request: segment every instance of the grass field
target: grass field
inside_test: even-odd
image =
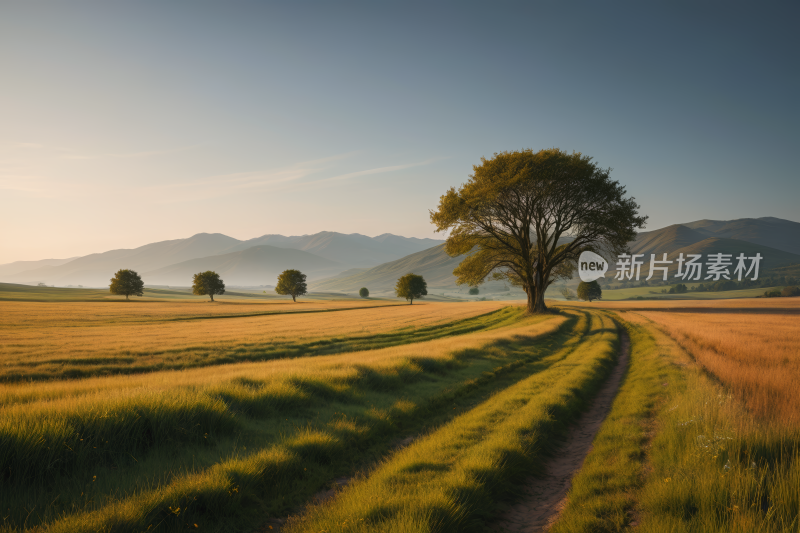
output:
[[[617,361],[620,327],[630,336],[630,362],[618,393],[551,531],[797,531],[800,526],[800,422],[797,398],[800,369],[800,298],[559,303],[552,315],[526,316],[520,307],[501,302],[421,303],[410,306],[384,300],[308,300],[296,305],[282,300],[230,299],[212,304],[173,296],[133,302],[98,300],[71,301],[41,294],[39,301],[22,298],[0,302],[0,531],[271,531],[481,531],[496,528],[504,512],[545,469],[588,406]]]
[[[755,288],[738,290],[715,292],[689,292],[681,294],[665,294],[660,292],[663,287],[634,287],[636,288],[618,289],[609,289],[603,290],[603,300],[608,301],[626,300],[642,298],[642,299],[665,300],[707,300],[726,299],[753,298],[763,295],[765,291],[772,290],[779,290],[783,287],[767,288]],[[699,284],[687,284],[690,286]]]
[[[437,303],[425,303],[414,306],[377,301],[282,303],[202,303],[154,302],[102,304],[87,302],[0,302],[0,381],[23,381],[148,372],[167,369],[180,369],[229,363],[372,349],[486,328],[503,319],[502,313],[478,319],[503,307],[499,302],[477,302],[461,306]]]

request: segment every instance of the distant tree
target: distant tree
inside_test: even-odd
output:
[[[47,287],[46,283],[40,282],[36,285],[39,287]]]
[[[764,296],[765,297],[779,297],[781,296],[781,292],[776,290],[771,290],[773,291],[765,291]]]
[[[143,282],[138,273],[132,270],[124,269],[120,269],[110,281],[110,293],[117,295],[125,295],[128,301],[130,295],[135,295],[141,297],[143,294]]]
[[[411,273],[398,279],[395,289],[397,296],[405,298],[410,301],[410,304],[413,305],[413,299],[427,295],[427,284],[422,276]]]
[[[602,295],[602,290],[596,280],[591,282],[582,282],[578,285],[577,292],[577,297],[583,300],[591,302],[595,299],[601,299]]]
[[[359,291],[359,293],[360,297],[364,298],[368,298],[369,296],[369,291],[366,287],[362,287]]]
[[[192,288],[195,295],[209,295],[213,303],[214,299],[214,295],[221,295],[225,293],[225,287],[224,283],[218,274],[212,271],[205,271],[194,275]]]
[[[477,287],[471,287],[469,290],[469,294],[472,295],[478,295],[479,293],[479,288]]]
[[[296,301],[296,297],[304,295],[307,293],[306,275],[301,273],[299,270],[290,269],[284,271],[279,275],[277,284],[275,290],[279,295],[290,295],[295,303]]]
[[[800,296],[800,289],[796,286],[788,286],[790,287],[785,287],[781,292],[781,296],[786,297]]]
[[[627,250],[638,229],[644,227],[647,217],[638,216],[639,205],[631,198],[626,198],[626,188],[610,178],[610,169],[600,169],[589,157],[552,148],[535,152],[529,149],[494,154],[492,159],[483,158],[468,181],[457,190],[453,187],[441,197],[438,209],[429,214],[438,231],[450,231],[444,250],[451,256],[466,255],[454,272],[459,284],[478,285],[488,277],[505,280],[523,289],[528,297],[527,312],[544,314],[547,310],[544,300],[545,289],[557,280],[571,278],[580,254],[589,250],[612,258]]]
[[[565,286],[562,286],[559,292],[560,292],[563,297],[567,300],[572,300],[575,296],[572,290]]]

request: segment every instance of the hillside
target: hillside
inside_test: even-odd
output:
[[[681,248],[695,244],[707,238],[708,237],[681,224],[675,224],[658,230],[639,233],[636,238],[630,245],[631,253],[636,254],[647,254],[647,258],[652,253],[661,254],[665,253],[670,253]]]
[[[29,270],[50,266],[60,266],[77,258],[73,257],[72,258],[62,259],[47,259],[32,261],[17,261],[0,265],[0,276],[5,276],[12,275]]]
[[[762,259],[760,266],[760,272],[766,272],[773,269],[800,263],[800,255],[790,253],[765,246],[735,239],[713,238],[713,237],[676,250],[668,255],[668,259],[676,259],[681,252],[686,256],[690,254],[702,254],[705,263],[708,255],[718,253],[731,254],[734,265],[731,269],[731,273],[736,265],[736,256],[743,252],[749,258],[760,252]],[[672,268],[677,269],[677,264]]]
[[[292,268],[300,270],[310,278],[328,276],[342,270],[344,266],[339,263],[299,250],[263,245],[248,248],[242,251],[188,260],[159,269],[142,273],[142,278],[149,285],[189,286],[194,273],[210,270],[219,273],[227,285],[236,285],[253,286],[270,284],[275,285],[278,275],[284,270]]]
[[[235,251],[258,245],[269,245],[282,248],[290,248],[305,251],[350,267],[367,267],[402,258],[410,254],[424,250],[442,243],[444,241],[401,237],[390,234],[384,234],[373,238],[358,234],[344,234],[333,232],[321,232],[317,234],[298,236],[267,235],[239,243],[228,251]]]
[[[756,219],[746,218],[727,221],[703,220],[688,223],[683,225],[700,233],[707,237],[736,239],[766,246],[787,252],[800,255],[800,223],[773,217],[764,217]]]
[[[398,278],[411,272],[425,277],[429,289],[444,289],[455,292],[466,292],[466,288],[457,286],[453,271],[465,256],[451,257],[446,253],[443,244],[426,250],[412,254],[399,260],[388,262],[373,268],[364,270],[354,269],[329,278],[310,283],[309,287],[317,291],[331,291],[356,292],[362,287],[367,287],[372,294],[385,294],[393,291]],[[490,280],[481,287],[482,292],[507,291],[507,283]]]
[[[348,292],[356,291],[362,287],[369,287],[372,292],[387,291],[393,288],[398,278],[408,273],[413,273],[421,275],[426,279],[429,287],[455,285],[455,278],[452,274],[453,269],[460,263],[461,259],[448,256],[444,250],[444,245],[439,245],[429,249],[409,255],[401,259],[385,263],[370,269],[350,275],[338,276],[320,280],[309,285],[315,290],[332,290]]]

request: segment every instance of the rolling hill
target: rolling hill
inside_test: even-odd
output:
[[[658,254],[669,253],[679,249],[706,240],[706,236],[683,225],[676,224],[658,230],[639,233],[634,241],[631,242],[630,247],[631,253],[636,254],[646,254],[648,258],[650,253],[654,253]]]
[[[709,254],[731,254],[731,261],[733,265],[731,269],[731,275],[736,265],[736,257],[742,253],[748,257],[752,257],[759,252],[762,258],[759,268],[760,273],[764,273],[774,269],[800,263],[800,255],[794,254],[780,250],[736,239],[716,238],[712,237],[678,249],[669,254],[667,258],[673,260],[683,253],[685,257],[691,254],[701,254],[705,263]],[[677,264],[670,269],[677,270]]]
[[[333,232],[321,232],[317,234],[298,236],[267,235],[239,243],[228,251],[235,251],[258,245],[269,245],[282,248],[290,248],[305,251],[350,267],[363,267],[374,266],[390,261],[433,247],[444,242],[437,240],[400,237],[392,234],[383,234],[376,237],[369,237],[359,234],[344,234]]]
[[[50,266],[60,266],[77,258],[73,257],[72,258],[62,259],[46,259],[34,261],[18,261],[0,265],[0,276],[5,276],[12,275],[29,270]]]
[[[372,293],[388,291],[393,288],[398,278],[408,273],[421,274],[427,282],[429,287],[438,286],[455,286],[455,278],[452,273],[453,269],[462,261],[460,257],[453,258],[447,255],[442,244],[429,249],[409,255],[401,259],[385,263],[375,267],[348,275],[345,271],[341,275],[317,281],[308,285],[314,290],[333,290],[347,292],[356,292],[362,287],[368,287]]]
[[[183,286],[191,285],[192,275],[200,271],[212,270],[220,274],[227,285],[253,286],[270,284],[275,285],[278,274],[287,269],[298,269],[310,277],[327,276],[341,271],[343,267],[341,264],[304,251],[264,245],[247,248],[237,252],[192,259],[155,270],[142,273],[142,277],[149,285],[160,285]]]
[[[800,223],[773,217],[763,217],[758,219],[748,218],[726,221],[702,220],[689,223],[683,225],[700,233],[707,237],[726,238],[745,241],[800,255]]]

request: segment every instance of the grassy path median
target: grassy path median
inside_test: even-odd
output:
[[[582,312],[580,334],[572,335],[543,359],[548,366],[500,392],[389,458],[368,475],[349,484],[332,503],[314,506],[286,528],[293,533],[327,531],[385,531],[389,532],[446,531],[483,531],[498,501],[541,465],[543,454],[554,447],[565,426],[586,404],[606,376],[616,357],[617,329],[612,320],[601,313]]]

